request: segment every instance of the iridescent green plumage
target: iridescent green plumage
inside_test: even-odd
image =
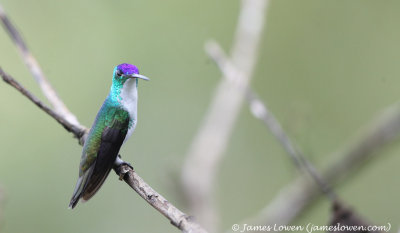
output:
[[[120,106],[113,106],[108,97],[105,102],[101,108],[91,129],[88,135],[87,139],[87,143],[85,143],[81,160],[80,167],[79,175],[81,176],[90,166],[94,161],[97,156],[101,141],[101,137],[103,132],[106,127],[114,128],[119,130],[123,133],[126,134],[128,130],[132,125],[133,120],[129,118],[129,113]],[[128,128],[123,124],[128,120]]]

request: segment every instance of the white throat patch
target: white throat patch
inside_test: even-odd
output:
[[[129,114],[131,121],[132,119],[132,124],[130,129],[129,129],[125,138],[124,142],[130,137],[134,130],[136,126],[137,120],[137,103],[138,99],[137,86],[136,79],[130,78],[126,80],[121,90],[120,97],[121,97],[120,102],[122,106]]]

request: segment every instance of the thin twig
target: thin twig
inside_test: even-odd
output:
[[[121,165],[114,168],[115,171],[121,176],[123,176],[127,184],[134,190],[154,208],[170,220],[172,224],[184,232],[191,233],[203,233],[207,232],[191,218],[170,203],[153,189],[135,172],[131,168],[128,169],[125,165]],[[9,75],[7,75],[0,67],[0,75],[5,82],[13,87],[30,100],[41,109],[57,121],[68,131],[74,134],[80,141],[82,145],[84,141],[85,130],[80,130],[85,127],[79,125],[75,125],[65,120],[64,116],[57,113],[45,105],[36,97],[32,94]]]
[[[54,89],[48,81],[43,72],[39,64],[28,48],[22,37],[18,31],[13,25],[7,16],[2,6],[0,4],[0,19],[4,28],[9,35],[12,40],[15,44],[22,58],[33,76],[41,88],[42,92],[58,114],[62,115],[66,121],[70,123],[76,125],[80,125],[75,115],[70,112],[63,102],[58,96]]]
[[[254,91],[249,88],[246,98],[248,102],[251,109],[252,114],[266,125],[277,140],[279,141],[298,169],[306,172],[314,181],[323,193],[332,201],[336,200],[337,196],[334,191],[326,180],[321,175],[314,166],[303,154],[292,142],[285,132],[281,126],[279,122],[275,117],[269,110],[265,104],[259,99]]]
[[[242,0],[239,18],[232,48],[232,56],[231,60],[239,67],[242,72],[231,74],[229,79],[221,79],[207,113],[202,124],[189,149],[183,169],[181,178],[183,187],[190,206],[193,211],[202,223],[212,232],[218,231],[218,215],[213,192],[214,180],[228,143],[232,131],[245,96],[245,91],[250,81],[257,58],[258,47],[264,23],[268,1],[266,0]]]

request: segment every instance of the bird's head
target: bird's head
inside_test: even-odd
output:
[[[150,80],[150,79],[143,75],[139,74],[139,71],[137,67],[133,65],[125,63],[119,65],[114,68],[113,77],[113,83],[117,83],[124,84],[126,80],[130,79],[128,78],[138,79],[142,79],[147,81]]]

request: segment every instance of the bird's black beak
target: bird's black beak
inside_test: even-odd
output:
[[[132,74],[128,75],[124,75],[125,77],[132,78],[139,78],[147,81],[151,80],[149,78],[143,75],[137,74]]]

